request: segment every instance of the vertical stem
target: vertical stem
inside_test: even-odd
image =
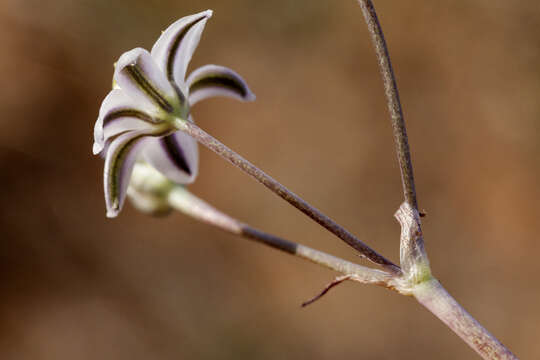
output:
[[[338,237],[365,257],[371,261],[382,266],[394,274],[401,274],[401,269],[397,266],[360,240],[347,230],[294,193],[251,163],[203,130],[193,123],[188,121],[177,119],[175,125],[177,129],[190,135],[200,143],[228,161],[249,175],[312,219]]]
[[[450,328],[474,350],[484,359],[517,359],[517,357],[481,325],[466,311],[459,305],[456,301],[442,286],[437,280],[433,279],[416,286],[413,291],[415,298]]]
[[[380,70],[383,80],[387,101],[387,105],[391,116],[391,120],[398,159],[400,167],[404,197],[407,202],[415,209],[418,210],[411,158],[405,124],[396,82],[389,54],[382,30],[373,4],[371,0],[358,0],[362,10],[376,53]]]
[[[418,301],[435,315],[459,336],[484,359],[517,359],[517,357],[474,319],[470,314],[463,309],[441,285],[436,279],[432,278],[423,244],[423,239],[418,216],[418,210],[411,157],[405,125],[396,82],[387,47],[381,27],[371,0],[358,0],[362,10],[376,53],[384,85],[388,108],[390,113],[394,137],[401,173],[405,202],[397,213],[397,217],[402,226],[401,255],[401,265],[406,277],[413,281],[412,293]]]

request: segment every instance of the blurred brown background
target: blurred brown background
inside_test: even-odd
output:
[[[355,1],[245,1],[209,1],[3,0],[0,4],[0,202],[0,359],[476,359],[476,355],[436,319],[413,300],[379,288],[347,283],[305,310],[298,305],[318,292],[335,274],[317,266],[228,235],[178,214],[156,219],[135,211],[128,203],[118,219],[106,220],[102,189],[102,160],[91,155],[92,131],[101,101],[109,90],[114,62],[123,51],[139,46],[149,48],[164,28],[179,17],[209,8],[215,10],[190,69],[206,63],[224,64],[241,72],[259,98],[249,105],[219,98],[197,105],[193,114],[200,125],[392,259],[398,261],[399,228],[392,215],[401,202],[400,182],[379,72],[361,12]],[[540,358],[538,335],[540,319],[539,247],[540,101],[540,4],[536,1],[381,1],[376,2],[396,71],[411,143],[420,206],[429,212],[423,226],[433,270],[450,292],[482,323],[523,359]],[[347,246],[206,149],[201,149],[201,171],[192,191],[223,210],[262,229],[360,262]]]

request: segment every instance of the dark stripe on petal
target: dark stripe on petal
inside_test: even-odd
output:
[[[143,112],[131,109],[127,109],[123,110],[119,110],[106,115],[103,121],[103,127],[106,127],[108,123],[122,117],[130,117],[139,119],[150,124],[156,124],[160,122],[147,114]]]
[[[169,81],[174,84],[174,73],[173,69],[175,57],[177,56],[178,49],[182,41],[189,30],[196,24],[208,16],[203,15],[196,19],[190,24],[184,27],[182,30],[174,40],[173,44],[170,48],[167,59],[167,65],[166,74]]]
[[[221,75],[215,76],[207,76],[193,82],[190,87],[190,92],[194,92],[198,90],[203,89],[206,87],[219,87],[227,89],[235,92],[244,98],[248,95],[248,91],[246,87],[233,78],[224,76],[220,74]]]
[[[160,92],[155,89],[149,81],[145,78],[143,74],[136,65],[132,64],[125,67],[126,70],[129,75],[142,90],[146,93],[164,110],[168,112],[173,112],[173,107],[163,96]]]
[[[175,136],[169,135],[171,136],[166,136],[160,139],[161,146],[163,146],[165,151],[170,159],[174,165],[181,169],[189,175],[191,175],[192,171],[188,164],[183,151],[180,145],[176,140]]]
[[[111,144],[118,138],[123,135],[133,130],[126,130],[124,131],[109,137],[104,141],[103,147],[103,151],[101,152],[101,156],[105,158],[107,155],[108,149]]]

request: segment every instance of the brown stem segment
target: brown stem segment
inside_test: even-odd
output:
[[[496,360],[503,359],[517,359],[517,357],[474,319],[471,315],[460,306],[456,301],[442,286],[437,280],[433,279],[416,286],[413,291],[415,298],[450,328],[484,359]]]
[[[180,130],[190,135],[200,143],[245,172],[272,191],[341,239],[371,261],[380,265],[395,274],[401,273],[400,268],[374,250],[337,223],[288,189],[277,181],[219,141],[193,123],[188,121],[177,120],[176,127]]]
[[[398,159],[400,167],[404,196],[405,199],[414,209],[418,209],[411,157],[403,114],[400,102],[398,89],[384,36],[372,1],[368,0],[358,0],[362,10],[376,53],[380,70],[383,80],[387,101],[387,105],[391,116],[391,120]]]

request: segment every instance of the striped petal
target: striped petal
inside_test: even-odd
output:
[[[179,184],[188,184],[194,181],[198,173],[198,148],[197,141],[187,134],[178,131],[170,135],[164,137],[151,139],[145,147],[143,151],[143,155],[146,161],[171,180]]]
[[[189,89],[189,104],[192,106],[199,101],[210,97],[221,96],[234,98],[243,101],[253,101],[255,97],[242,77],[232,70],[222,66],[212,65],[206,65],[197,69],[191,73],[186,82]]]
[[[174,111],[179,106],[180,102],[176,91],[159,68],[147,50],[140,48],[136,48],[123,54],[118,61],[115,68],[114,80],[123,91],[141,106],[151,112],[155,112],[156,106],[161,110],[170,113]]]
[[[100,153],[103,149],[107,140],[125,131],[147,129],[158,124],[160,120],[156,119],[151,116],[133,100],[129,97],[120,89],[113,89],[106,97],[102,103],[97,121],[94,128],[94,141],[93,150],[94,154]]]
[[[123,205],[132,170],[135,162],[140,151],[145,143],[152,139],[148,136],[158,136],[163,132],[165,127],[163,126],[159,129],[130,131],[120,135],[113,140],[107,149],[107,153],[105,158],[104,179],[104,188],[107,213],[107,217],[116,217],[121,209]]]
[[[171,25],[164,31],[152,48],[151,54],[154,59],[170,81],[177,84],[182,92],[185,92],[184,86],[184,82],[186,71],[193,54],[199,43],[201,35],[207,21],[212,15],[212,10],[207,10],[196,14],[182,18]]]

